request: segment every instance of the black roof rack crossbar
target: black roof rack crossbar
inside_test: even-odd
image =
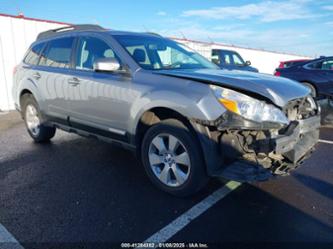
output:
[[[80,25],[70,25],[62,27],[55,29],[50,30],[43,32],[42,32],[37,36],[37,40],[38,40],[51,37],[56,35],[60,33],[60,32],[79,31],[92,31],[97,30],[102,31],[100,30],[105,30],[104,28],[98,25],[88,24],[82,24]]]

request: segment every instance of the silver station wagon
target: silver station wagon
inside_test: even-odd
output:
[[[319,137],[320,109],[311,96],[309,89],[292,80],[251,72],[222,70],[199,54],[183,45],[156,34],[112,31],[93,25],[74,25],[41,33],[30,47],[23,60],[15,69],[13,94],[17,109],[21,112],[29,133],[34,141],[40,143],[48,142],[59,129],[117,144],[134,151],[152,182],[162,190],[180,197],[195,193],[205,185],[210,177],[222,177],[243,182],[260,181],[269,179],[275,175],[287,175],[307,158],[314,149]]]

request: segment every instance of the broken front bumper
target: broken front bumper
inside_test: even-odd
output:
[[[230,131],[222,135],[220,141],[221,152],[227,159],[231,159],[231,163],[220,172],[220,175],[229,179],[240,181],[248,181],[265,180],[269,178],[273,175],[287,175],[292,170],[296,168],[314,151],[314,147],[318,141],[319,137],[320,116],[318,115],[306,119],[292,122],[287,129],[274,137],[267,135],[270,132],[258,131]]]
[[[318,142],[319,136],[320,120],[320,116],[316,116],[307,119],[298,121],[297,127],[295,127],[290,135],[284,135],[280,137],[275,139],[274,142],[275,151],[277,154],[281,154],[287,158],[293,163],[298,163],[314,146]]]

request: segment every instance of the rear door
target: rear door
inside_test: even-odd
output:
[[[46,46],[40,57],[38,69],[39,85],[44,101],[45,112],[50,118],[54,118],[61,123],[61,121],[66,122],[69,111],[69,96],[68,94],[70,73],[71,59],[74,42],[74,37],[63,37],[65,38],[60,38],[49,41]]]

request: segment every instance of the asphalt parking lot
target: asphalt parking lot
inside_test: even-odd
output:
[[[180,199],[161,192],[151,184],[134,156],[129,152],[112,145],[59,131],[51,143],[42,145],[34,144],[28,135],[21,120],[16,113],[0,115],[0,226],[0,249],[19,243],[19,248],[51,248],[58,245],[62,248],[78,245],[90,245],[94,248],[103,245],[113,248],[124,242],[142,242],[159,233],[168,225],[199,203],[207,204],[206,198],[224,186],[227,182],[220,179],[213,179],[205,190],[192,198]],[[298,245],[304,248],[333,248],[333,128],[321,128],[321,141],[317,146],[317,150],[305,164],[290,176],[277,178],[270,181],[253,184],[244,184],[217,200],[215,205],[209,205],[206,211],[194,218],[188,217],[186,225],[177,230],[177,223],[168,242],[196,242],[209,243],[210,247],[231,243],[254,245],[258,242],[270,249],[273,245],[294,248]]]

